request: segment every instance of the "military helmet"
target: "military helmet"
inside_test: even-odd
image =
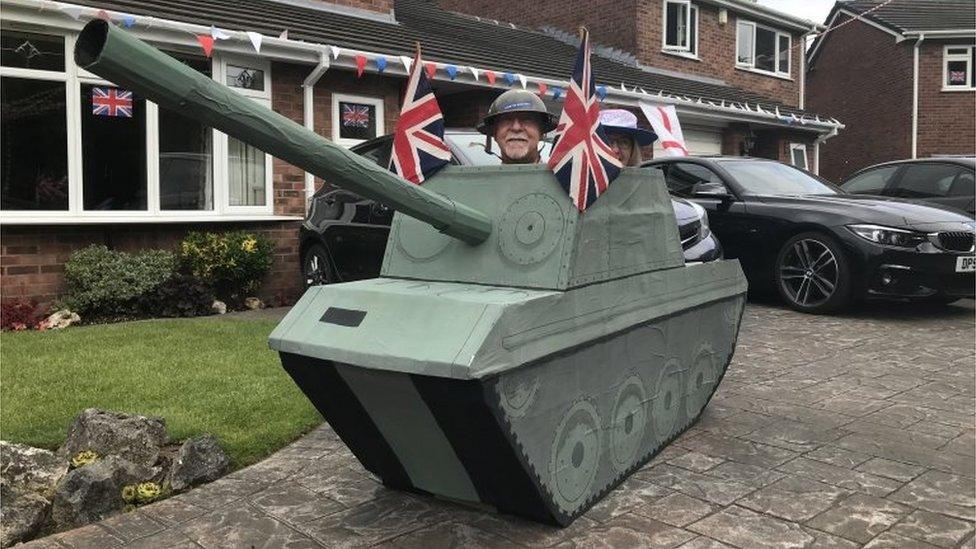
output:
[[[497,97],[490,106],[487,114],[477,126],[479,132],[486,135],[490,135],[491,129],[497,118],[504,114],[515,112],[530,112],[539,114],[541,131],[544,134],[554,130],[557,124],[557,117],[549,112],[540,97],[533,93],[526,90],[508,90]]]

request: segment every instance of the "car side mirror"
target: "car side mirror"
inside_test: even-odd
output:
[[[692,193],[693,198],[705,198],[718,199],[724,201],[730,201],[733,197],[729,193],[725,186],[720,183],[708,182],[710,183],[700,183],[693,186]]]

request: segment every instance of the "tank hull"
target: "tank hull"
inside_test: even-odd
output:
[[[569,524],[694,423],[707,404],[731,361],[744,304],[744,293],[733,294],[653,318],[622,331],[564,349],[515,368],[468,379],[406,371],[379,370],[292,352],[281,352],[283,366],[367,470],[379,477],[386,486],[491,506],[499,511],[562,527]]]

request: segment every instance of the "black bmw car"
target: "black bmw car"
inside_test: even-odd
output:
[[[879,164],[860,170],[839,186],[846,191],[852,193],[886,196],[925,201],[953,207],[976,215],[976,157],[959,157],[957,158],[931,158],[895,161]]]
[[[742,157],[704,157],[651,160],[643,166],[663,171],[672,195],[689,198],[708,210],[709,224],[722,242],[726,257],[739,259],[752,287],[774,288],[791,307],[804,312],[823,313],[838,310],[854,299],[877,297],[949,302],[973,296],[976,273],[973,219],[956,209],[889,198],[851,194],[809,173],[772,160]]]
[[[379,276],[393,212],[390,208],[342,189],[323,189],[313,196],[307,216],[300,231],[300,254],[304,279],[307,286],[337,282],[343,282]],[[707,215],[702,207],[682,199],[673,197],[672,201],[686,262],[715,260],[723,256],[718,240],[710,232]],[[447,129],[444,136],[452,151],[452,163],[462,165],[488,165],[501,163],[499,158],[484,151],[484,136],[472,130]],[[392,136],[383,136],[356,146],[351,150],[384,166],[389,164]],[[547,154],[550,147],[545,147],[543,153]]]

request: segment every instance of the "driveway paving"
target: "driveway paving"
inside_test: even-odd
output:
[[[326,424],[266,460],[211,484],[100,523],[39,540],[24,547],[514,547],[802,548],[807,547],[973,547],[976,516],[976,324],[972,299],[946,307],[925,307],[909,304],[867,304],[843,316],[816,318],[764,303],[748,304],[734,362],[700,421],[569,528],[558,529],[438,499],[388,490],[368,474]]]

